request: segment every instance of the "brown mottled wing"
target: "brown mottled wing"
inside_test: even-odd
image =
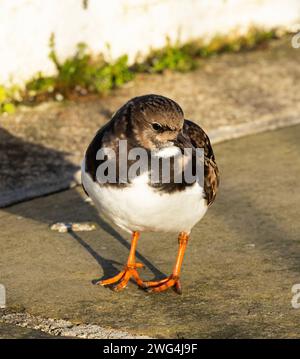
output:
[[[117,155],[118,153],[119,140],[127,138],[128,142],[127,144],[129,149],[137,145],[130,140],[131,123],[130,120],[130,113],[131,107],[127,104],[126,104],[118,110],[114,115],[111,120],[104,125],[96,134],[94,138],[88,147],[85,156],[85,169],[87,173],[89,173],[93,180],[96,181],[96,174],[98,166],[102,163],[103,160],[96,160],[97,153],[100,149],[104,147],[108,147],[112,149]],[[119,167],[118,162],[119,160],[118,155],[116,159],[117,161],[116,167],[117,171],[116,175],[117,177],[117,185],[119,178],[118,169]]]
[[[206,197],[208,205],[212,204],[215,198],[218,189],[219,183],[219,173],[212,147],[209,138],[202,128],[196,124],[189,120],[185,120],[183,128],[183,132],[189,137],[194,147],[204,149],[204,190]]]

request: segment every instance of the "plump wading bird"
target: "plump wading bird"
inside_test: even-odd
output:
[[[204,215],[215,198],[219,183],[219,174],[213,151],[208,136],[201,127],[191,121],[185,119],[181,107],[171,99],[158,95],[151,94],[134,98],[129,101],[116,112],[110,121],[99,130],[87,149],[82,166],[82,182],[84,190],[90,197],[101,214],[132,235],[131,247],[127,263],[122,271],[117,276],[97,282],[102,285],[111,285],[114,290],[118,291],[126,287],[129,280],[133,278],[140,287],[153,292],[160,292],[172,287],[177,293],[181,293],[180,272],[185,250],[193,227]],[[172,161],[170,181],[166,183],[160,179],[154,183],[150,179],[151,167],[143,171],[136,171],[135,176],[126,182],[120,180],[119,163],[124,154],[118,152],[122,140],[127,142],[127,151],[136,148],[141,148],[162,158],[173,157],[179,152],[183,153],[186,148],[195,149],[202,148],[204,155],[203,165],[204,173],[202,184],[195,178],[193,182],[188,182],[183,179],[179,184],[175,179],[175,165]],[[142,231],[158,232],[158,231],[179,233],[179,247],[176,262],[171,275],[159,281],[143,281],[136,270],[144,265],[135,261],[135,253],[138,240]],[[100,149],[113,150],[116,155],[116,180],[109,182],[102,181],[97,178],[97,169],[108,160],[110,152],[106,152],[106,157],[100,158],[97,154]],[[128,165],[133,162],[127,158]]]

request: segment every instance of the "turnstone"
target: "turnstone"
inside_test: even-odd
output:
[[[116,291],[125,288],[131,276],[139,286],[153,292],[163,291],[170,287],[174,288],[177,293],[181,293],[180,272],[185,250],[193,227],[205,214],[208,208],[214,201],[219,183],[219,173],[209,138],[202,128],[191,121],[185,119],[181,107],[171,99],[158,95],[151,94],[133,98],[120,108],[113,116],[110,121],[99,130],[88,147],[82,165],[82,184],[85,191],[90,197],[101,214],[132,235],[131,248],[127,263],[122,271],[117,276],[97,282],[102,285],[112,285]],[[176,262],[171,275],[159,281],[143,281],[136,270],[144,265],[135,261],[135,253],[138,240],[142,231],[159,231],[179,233],[179,247]],[[155,183],[150,180],[152,166],[137,170],[128,180],[129,166],[136,162],[125,156],[131,149],[140,148],[160,158],[173,158],[187,148],[194,149],[203,149],[203,182],[201,183],[195,178],[191,183],[183,180],[179,183],[174,180],[175,165],[170,166],[173,170],[170,181],[165,183],[160,176]],[[116,165],[112,172],[115,176],[115,180],[107,181],[98,178],[98,174],[108,177],[109,165],[115,159]],[[122,173],[120,163],[124,156],[126,164],[126,174]],[[122,142],[126,141],[126,149],[120,147]],[[99,151],[104,150],[105,156],[99,156]],[[98,172],[102,165],[106,165],[105,170]]]

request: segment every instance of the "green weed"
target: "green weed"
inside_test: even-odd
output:
[[[205,58],[226,52],[236,52],[254,49],[276,37],[276,32],[252,28],[244,36],[233,33],[225,36],[216,36],[207,43],[199,40],[181,44],[177,41],[174,45],[168,38],[164,48],[151,51],[144,61],[129,66],[127,54],[122,56],[115,60],[108,60],[102,53],[94,57],[83,42],[78,44],[74,55],[61,62],[57,55],[55,45],[55,36],[51,35],[49,43],[49,57],[56,67],[57,74],[53,76],[46,76],[39,72],[29,81],[25,84],[25,88],[21,91],[18,86],[5,87],[0,85],[0,113],[14,113],[17,105],[21,103],[30,104],[50,99],[63,100],[61,99],[85,95],[90,93],[99,94],[104,94],[123,85],[127,82],[132,80],[136,73],[162,73],[167,70],[183,72],[190,71],[196,68],[200,58]]]

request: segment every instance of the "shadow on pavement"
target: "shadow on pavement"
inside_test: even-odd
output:
[[[45,194],[69,188],[74,181],[75,173],[79,170],[79,166],[76,166],[67,160],[68,153],[49,148],[39,144],[28,142],[23,139],[13,135],[3,128],[0,128],[0,208],[15,203],[26,200]]]
[[[65,187],[69,188],[79,167],[74,165],[66,159],[67,153],[44,147],[44,146],[24,141],[23,139],[13,136],[7,131],[0,128],[0,207],[5,206],[13,195],[16,202],[18,201],[35,197],[40,189],[45,191],[44,187],[49,186],[49,192],[55,191],[55,186],[61,186],[61,182],[65,182]],[[106,232],[112,236],[123,246],[129,250],[131,244],[124,238],[109,224],[100,218],[94,207],[84,201],[84,199],[78,193],[74,191],[72,200],[71,209],[67,211],[62,215],[60,211],[54,211],[46,208],[42,212],[39,208],[35,208],[35,202],[32,200],[31,207],[27,209],[25,213],[19,206],[10,206],[5,208],[5,211],[43,223],[51,224],[57,222],[76,222],[94,221]],[[70,232],[71,237],[78,242],[99,264],[102,268],[104,273],[103,279],[115,274],[119,271],[114,265],[119,263],[105,258],[98,253],[76,233]],[[141,261],[151,270],[155,277],[161,278],[165,275],[160,271],[140,253],[137,251],[136,256]],[[77,208],[81,208],[78,214]]]

